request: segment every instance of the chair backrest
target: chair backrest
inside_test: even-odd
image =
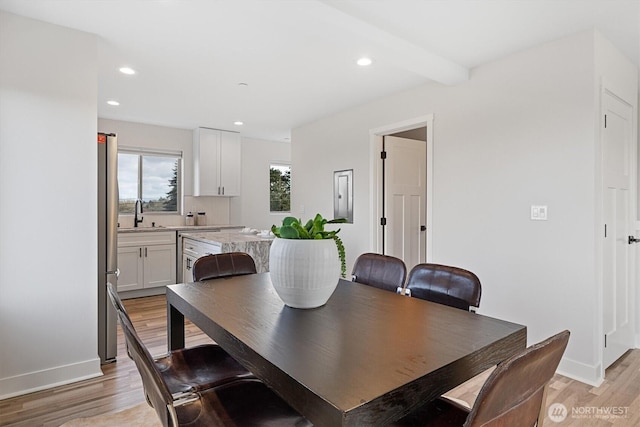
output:
[[[193,277],[194,281],[199,281],[217,278],[257,273],[255,263],[252,257],[246,253],[240,252],[231,252],[227,253],[212,254],[201,257],[196,260],[193,266]]]
[[[167,385],[158,369],[152,357],[138,336],[126,312],[118,308],[113,297],[111,300],[116,310],[125,338],[130,357],[133,359],[142,378],[143,386],[147,400],[156,412],[163,426],[173,426],[177,425],[177,418],[173,404],[173,397]],[[110,289],[109,296],[114,295],[113,289]]]
[[[395,292],[401,292],[406,278],[407,269],[404,263],[401,259],[395,257],[373,253],[364,253],[358,257],[354,265],[352,276],[352,281]]]
[[[407,281],[406,294],[410,296],[462,309],[475,311],[479,307],[481,296],[481,282],[474,273],[461,268],[436,264],[422,263],[412,268]]]
[[[480,391],[472,409],[465,423],[465,427],[492,426],[514,426],[531,427],[542,424],[537,420],[544,417],[543,411],[545,404],[545,389],[553,377],[567,345],[570,333],[565,330],[531,347],[499,364],[486,381]]]
[[[114,285],[110,282],[107,282],[107,294],[113,305],[119,317],[124,316],[132,324],[131,320],[116,290]],[[133,359],[128,343],[125,344],[128,356]]]
[[[107,284],[107,294],[113,305],[116,311],[121,311],[126,318],[131,322],[131,320],[125,308],[123,303],[115,289],[114,285],[110,281]]]

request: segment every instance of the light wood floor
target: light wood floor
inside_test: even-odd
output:
[[[118,327],[118,357],[116,363],[103,366],[103,376],[101,377],[43,391],[0,401],[0,426],[58,426],[71,419],[118,411],[144,402],[141,380],[133,362],[126,356],[123,337]],[[566,406],[568,416],[564,421],[557,423],[546,417],[545,426],[573,427],[592,426],[640,426],[640,350],[632,350],[607,370],[605,383],[595,388],[556,374],[551,384],[547,399],[547,407],[557,402]],[[123,301],[140,336],[152,354],[159,355],[166,352],[166,303],[163,295]],[[488,373],[487,371],[447,394],[471,404]],[[212,341],[194,325],[187,322],[186,331],[187,347]],[[604,419],[605,414],[615,411],[622,416],[610,419]]]

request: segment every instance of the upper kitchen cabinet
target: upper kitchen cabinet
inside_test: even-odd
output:
[[[240,195],[241,157],[240,133],[238,133],[206,128],[199,128],[194,131],[193,157],[194,161],[194,179],[193,196],[236,196]]]

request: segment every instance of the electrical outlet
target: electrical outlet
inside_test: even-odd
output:
[[[542,220],[546,221],[548,218],[548,206],[546,205],[531,205],[531,214],[530,216],[531,220]]]

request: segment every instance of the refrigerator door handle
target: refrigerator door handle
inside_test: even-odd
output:
[[[120,271],[118,267],[116,270],[112,271],[107,271],[106,274],[113,274],[117,276],[115,277],[119,277],[120,273]]]

